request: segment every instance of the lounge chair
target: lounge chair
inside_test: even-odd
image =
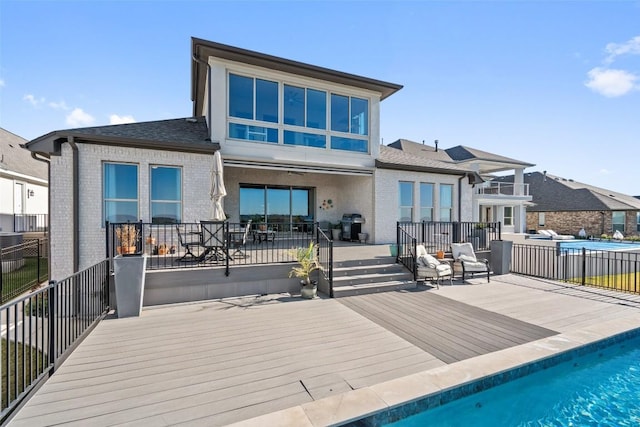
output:
[[[464,281],[467,273],[471,273],[472,277],[475,273],[482,273],[487,275],[487,282],[490,282],[490,270],[489,261],[486,259],[478,259],[476,256],[471,243],[454,243],[451,245],[452,255],[454,259],[454,269],[453,267],[454,274],[457,272],[462,274],[462,280]]]
[[[439,285],[441,280],[448,277],[451,285],[452,283],[453,270],[448,263],[439,261],[438,259],[427,253],[426,248],[422,245],[416,245],[416,257],[417,279],[428,279],[435,283],[437,288],[439,289]]]
[[[180,246],[185,249],[185,254],[181,257],[175,260],[178,261],[195,261],[200,259],[200,254],[197,255],[193,252],[193,248],[202,248],[201,243],[201,231],[191,231],[187,230],[187,225],[181,224],[177,224],[176,228],[178,239]]]
[[[230,246],[235,250],[230,257],[240,257],[245,258],[248,256],[242,250],[246,245],[248,234],[251,227],[252,220],[248,220],[248,221],[244,228],[238,231],[230,232],[230,236],[229,240],[230,242]]]
[[[554,230],[549,229],[545,231],[550,235],[553,240],[573,240],[576,238],[572,235],[562,235],[555,232]],[[544,231],[546,230],[542,230],[540,231]]]

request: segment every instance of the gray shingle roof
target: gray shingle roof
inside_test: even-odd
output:
[[[0,128],[0,169],[4,169],[10,171],[41,179],[48,180],[48,168],[46,163],[33,159],[29,151],[21,147],[21,144],[25,144],[27,140],[4,129]]]
[[[376,162],[376,166],[382,168],[398,169],[403,170],[433,172],[460,175],[470,172],[469,169],[450,163],[430,158],[426,156],[420,156],[406,152],[397,148],[381,145],[380,148],[380,155]]]
[[[524,182],[529,184],[529,191],[532,196],[532,206],[526,208],[530,212],[581,211],[632,210],[640,210],[640,200],[635,197],[553,175],[536,172],[524,173]],[[493,180],[503,182],[513,182],[513,175],[494,178]]]
[[[204,117],[187,117],[183,118],[105,126],[78,128],[55,131],[29,142],[26,147],[33,151],[44,151],[52,152],[58,149],[52,142],[73,136],[77,142],[90,142],[127,146],[175,150],[213,152],[219,148],[219,144],[210,142],[207,124]]]
[[[526,167],[530,167],[535,165],[529,163],[488,152],[470,147],[460,145],[455,147],[449,148],[445,150],[447,152],[451,159],[457,162],[461,162],[471,160],[480,160],[503,163],[516,164],[520,164]]]

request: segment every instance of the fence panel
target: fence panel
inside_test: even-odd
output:
[[[105,260],[60,282],[52,282],[48,286],[0,307],[0,320],[2,324],[1,350],[2,376],[2,393],[0,422],[4,422],[28,395],[33,390],[52,373],[58,363],[68,355],[79,341],[108,311],[109,267],[108,260]]]
[[[0,249],[0,304],[8,301],[26,292],[42,283],[47,281],[48,277],[48,238],[42,239],[30,239],[21,244]]]

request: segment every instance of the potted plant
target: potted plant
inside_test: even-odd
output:
[[[302,298],[312,299],[316,297],[317,293],[317,281],[311,280],[310,275],[321,267],[317,256],[317,244],[312,241],[308,247],[299,247],[291,250],[290,253],[295,258],[299,265],[292,268],[289,274],[290,278],[295,276],[300,279],[301,289],[301,294]]]
[[[161,243],[158,247],[158,255],[165,255],[168,253],[169,249],[167,244],[165,243]]]
[[[124,224],[119,226],[115,228],[115,233],[119,243],[116,249],[118,254],[132,254],[136,253],[137,249],[137,244],[139,237],[139,232],[137,227],[133,224]]]

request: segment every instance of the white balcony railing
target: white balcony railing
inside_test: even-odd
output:
[[[475,187],[476,194],[493,195],[518,196],[529,196],[529,185],[524,183],[511,183],[495,182],[489,181]]]

